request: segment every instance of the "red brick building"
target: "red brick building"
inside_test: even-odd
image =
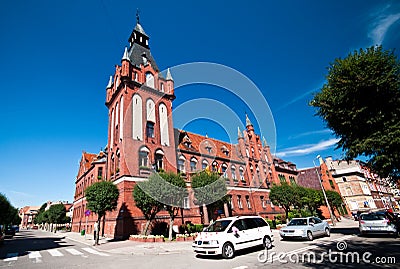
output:
[[[104,233],[110,237],[127,237],[143,230],[145,219],[133,200],[132,192],[136,182],[144,181],[154,171],[160,169],[182,173],[187,183],[189,193],[176,220],[176,225],[183,224],[188,221],[195,223],[209,223],[210,219],[225,216],[255,214],[271,217],[283,211],[269,201],[269,189],[271,182],[279,183],[284,177],[286,181],[296,180],[297,172],[296,165],[273,157],[267,142],[254,132],[254,127],[246,115],[246,127],[244,131],[238,130],[238,144],[233,144],[173,128],[172,103],[175,98],[174,91],[174,82],[169,68],[163,77],[151,53],[149,46],[149,38],[138,20],[136,25],[129,38],[129,47],[125,49],[120,65],[116,66],[114,75],[110,79],[106,89],[106,103],[109,118],[107,150],[100,155],[83,153],[76,182],[76,190],[74,206],[73,231],[81,230],[85,220],[85,203],[84,191],[87,186],[100,179],[99,171],[104,171],[100,178],[112,181],[118,188],[120,193],[117,210],[106,214]],[[193,202],[193,194],[190,187],[190,179],[192,174],[204,169],[209,169],[220,173],[226,180],[230,202],[214,212],[207,212],[205,208],[196,206]],[[88,216],[89,232],[95,220],[95,216]],[[157,217],[161,220],[167,217],[167,212],[160,212]]]

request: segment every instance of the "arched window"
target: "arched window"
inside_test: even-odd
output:
[[[155,158],[156,170],[159,171],[162,169],[164,169],[163,163],[164,153],[162,150],[158,149],[159,150],[156,150],[155,154]]]
[[[147,72],[146,75],[146,86],[148,86],[154,88],[154,77],[152,73],[151,72]]]
[[[222,164],[221,169],[221,173],[222,173],[224,178],[228,178],[227,171],[228,166],[226,164]]]
[[[165,104],[161,103],[159,106],[159,110],[160,126],[161,144],[167,146],[169,146],[170,145],[169,140],[169,130],[168,119],[167,108]]]
[[[212,170],[213,172],[217,172],[218,170],[218,164],[215,160],[212,164]]]
[[[164,92],[164,84],[162,83],[160,83],[160,91],[163,92]]]
[[[207,161],[205,160],[203,160],[202,163],[202,169],[205,170],[208,166],[209,165]]]
[[[235,181],[237,181],[236,174],[236,168],[233,164],[231,167],[231,171],[232,179]]]
[[[192,158],[190,161],[190,168],[191,172],[195,172],[197,169],[197,162],[196,158]]]
[[[139,167],[148,167],[149,163],[149,151],[146,147],[142,147],[139,151]]]
[[[112,109],[111,116],[110,134],[110,146],[111,150],[113,148],[114,140],[114,109]]]
[[[241,181],[245,181],[244,176],[244,171],[243,167],[240,167],[239,170],[240,177]]]
[[[143,140],[143,136],[142,113],[142,98],[137,94],[136,93],[133,97],[132,102],[132,122],[133,120],[132,127],[132,138],[136,140]]]
[[[146,102],[146,117],[147,121],[150,121],[154,123],[156,122],[155,113],[155,104],[153,100],[152,99],[148,99]]]
[[[182,173],[185,173],[185,160],[186,160],[184,156],[182,154],[178,159],[178,171]]]

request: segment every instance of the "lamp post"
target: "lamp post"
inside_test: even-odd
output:
[[[313,158],[313,163],[319,180],[320,186],[322,190],[325,201],[329,212],[333,227],[334,225],[335,227],[335,222],[332,211],[327,198],[326,193],[323,186],[321,177],[319,172],[315,163],[315,159],[320,159],[321,157],[319,154],[314,160]]]

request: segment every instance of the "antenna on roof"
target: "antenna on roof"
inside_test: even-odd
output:
[[[136,16],[137,22],[137,24],[140,24],[140,19],[139,12],[139,8],[137,8]]]

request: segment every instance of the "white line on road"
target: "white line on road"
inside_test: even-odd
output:
[[[75,249],[65,249],[65,251],[66,251],[73,255],[83,255],[83,253]]]
[[[6,257],[7,258],[2,261],[6,262],[11,261],[16,261],[18,258],[18,253],[7,253]]]
[[[247,266],[241,266],[232,268],[233,269],[246,269],[249,267]]]
[[[102,256],[109,256],[108,254],[99,252],[91,248],[81,248],[84,250],[92,254],[94,254]]]
[[[55,249],[51,249],[47,250],[52,256],[64,256],[61,252]]]
[[[37,258],[38,258],[42,257],[40,253],[38,252],[40,251],[30,251],[28,256],[30,259]]]

